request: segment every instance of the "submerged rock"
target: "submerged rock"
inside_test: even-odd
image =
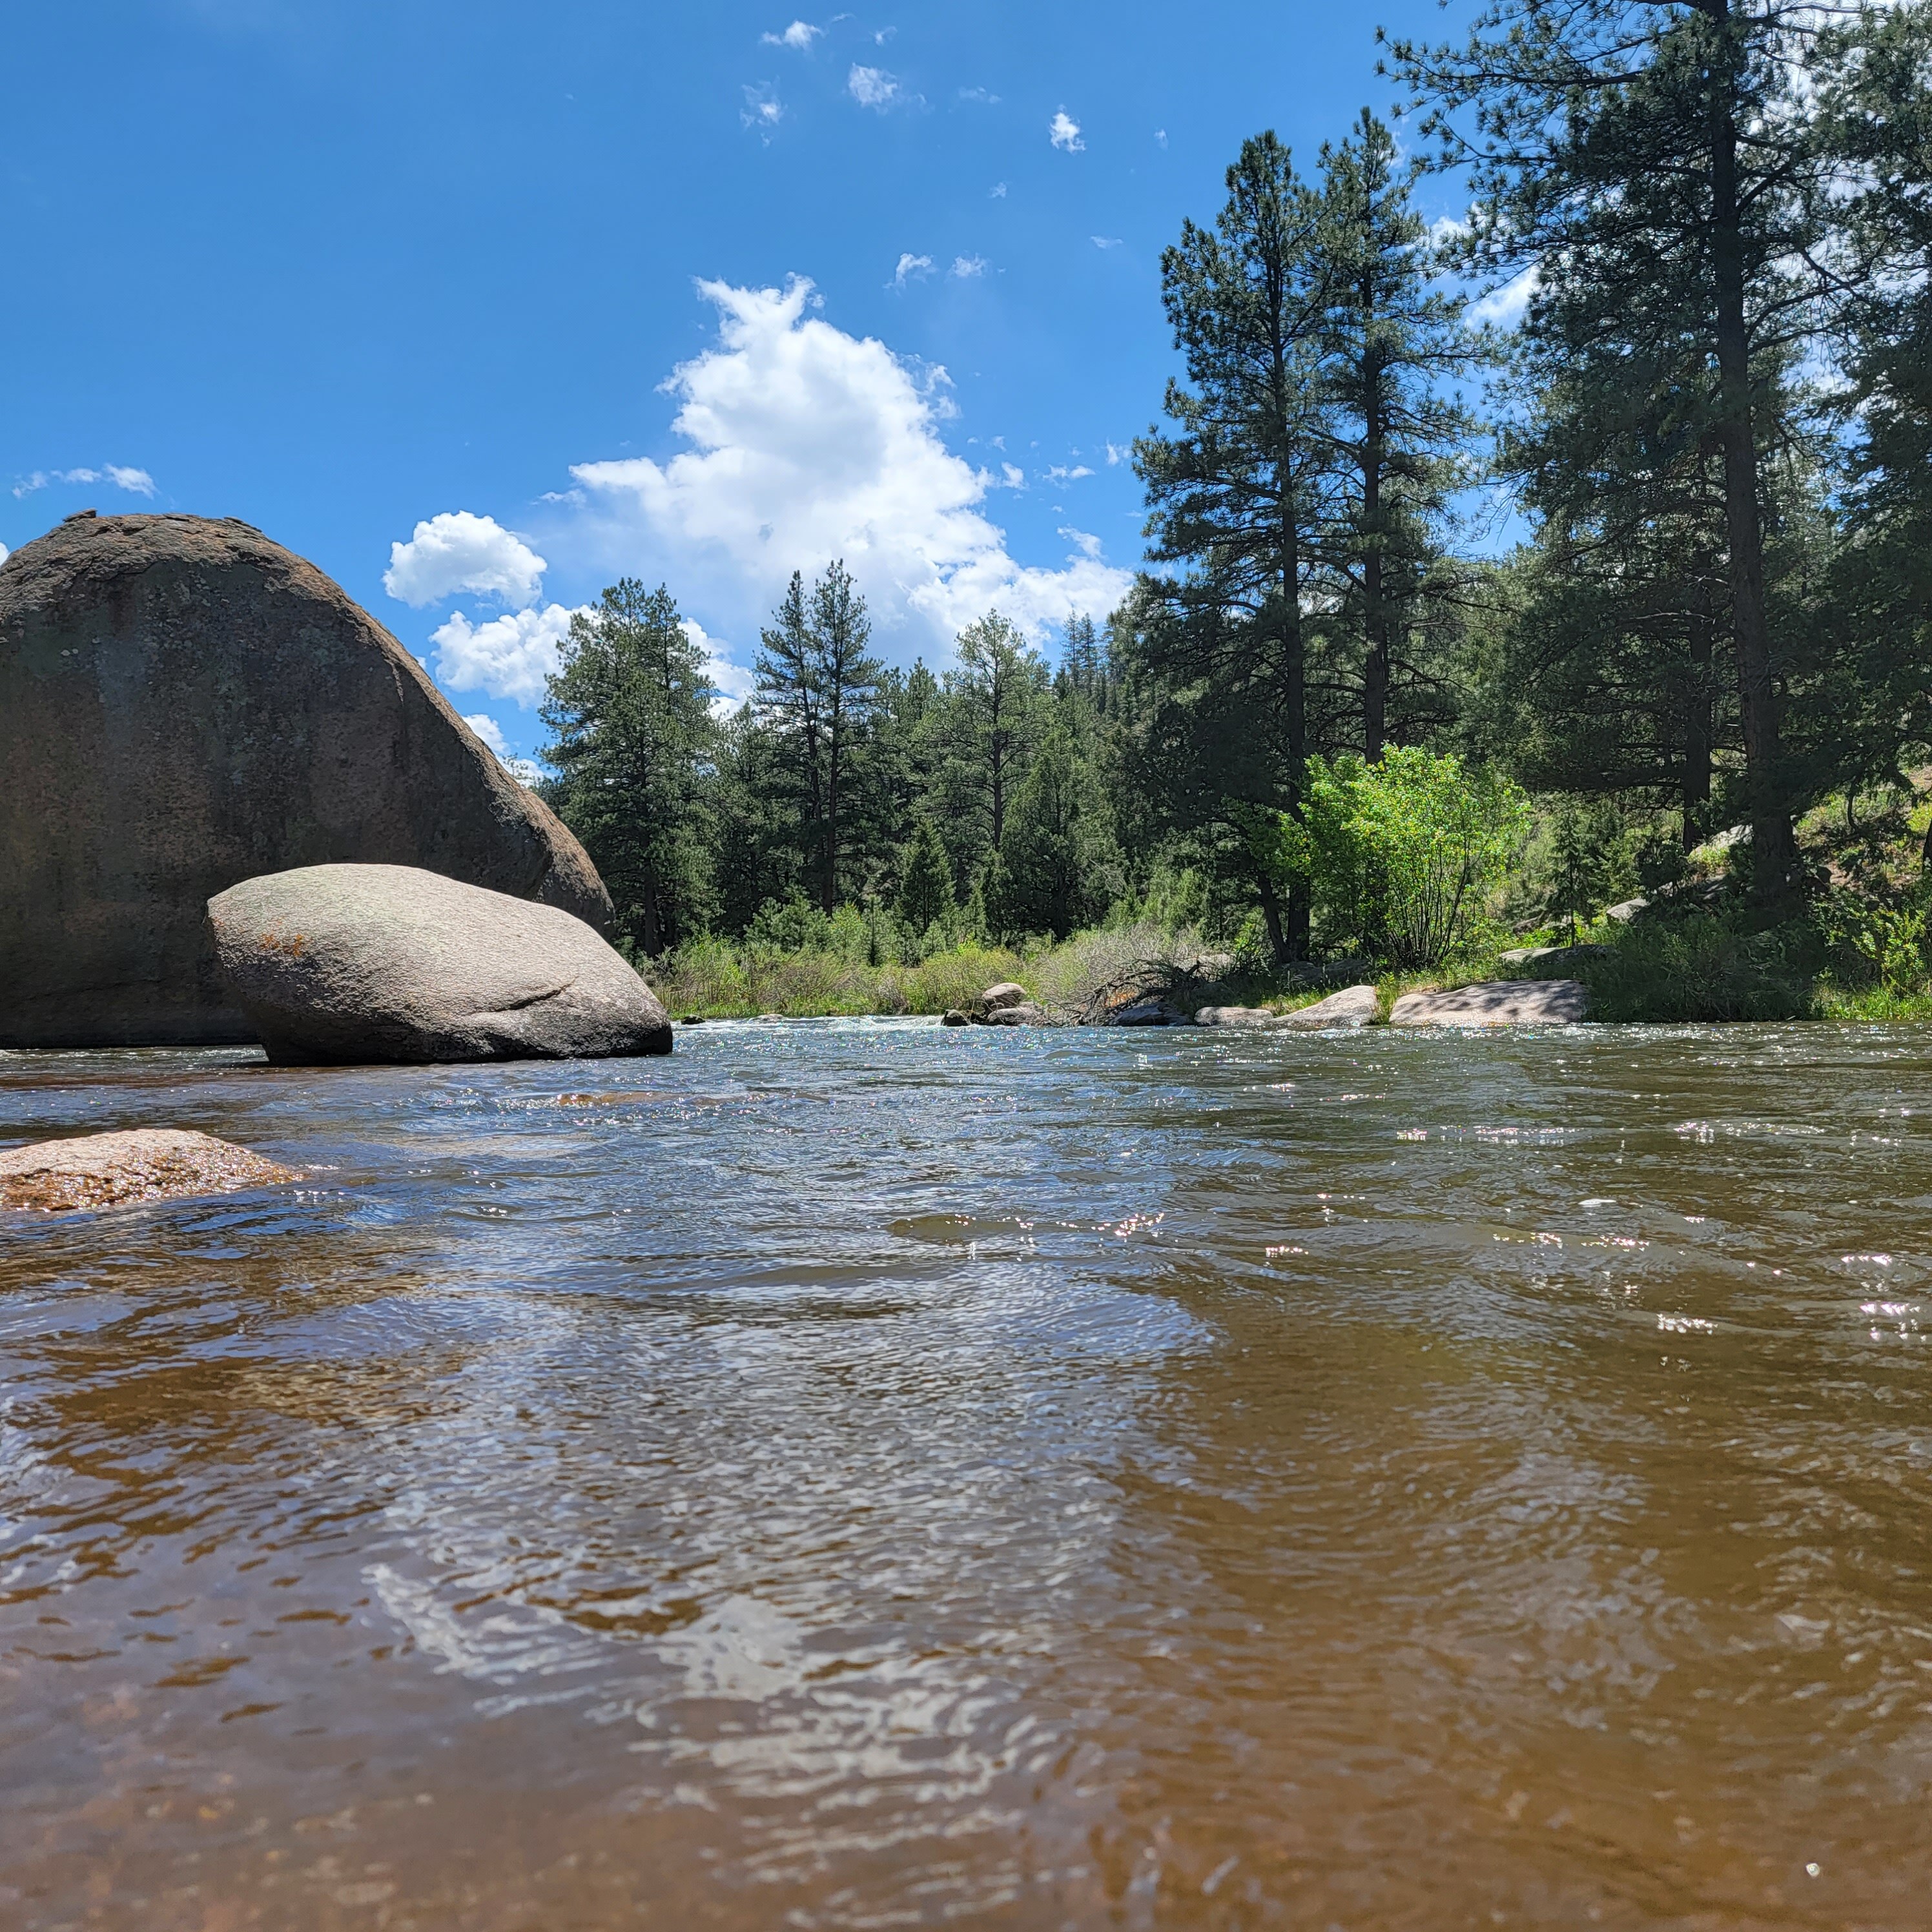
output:
[[[68,1212],[230,1192],[294,1180],[298,1174],[241,1147],[197,1131],[148,1129],[81,1136],[0,1150],[0,1209],[48,1212]]]
[[[610,900],[583,848],[536,795],[517,782],[455,714],[415,658],[319,570],[242,522],[169,514],[100,517],[82,513],[0,562],[0,1046],[160,1045],[247,1041],[250,1027],[225,997],[202,911],[208,898],[241,880],[290,868],[341,860],[406,865],[565,910],[601,928],[610,916]]]
[[[671,1028],[664,1010],[637,973],[590,926],[568,913],[407,867],[340,864],[304,868],[248,880],[214,898],[207,910],[228,992],[277,1064],[419,1063],[658,1054],[671,1051]]]
[[[1266,1008],[1234,1006],[1208,1006],[1198,1009],[1192,1017],[1194,1025],[1212,1028],[1270,1028],[1282,1024],[1282,1016]]]
[[[1588,1010],[1588,989],[1575,980],[1481,982],[1448,992],[1420,991],[1405,994],[1396,1001],[1389,1023],[1399,1027],[1450,1026],[1472,1027],[1515,1024],[1565,1024],[1582,1020]]]

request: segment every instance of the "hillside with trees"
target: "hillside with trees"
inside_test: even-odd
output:
[[[983,947],[1029,956],[1092,928],[1184,932],[1285,988],[1300,962],[1346,953],[1393,974],[1448,974],[1523,941],[1597,934],[1615,949],[1594,965],[1612,1009],[1712,1018],[1910,999],[1925,992],[1923,767],[1932,757],[1932,10],[1498,0],[1461,45],[1391,44],[1384,70],[1404,92],[1404,139],[1371,111],[1303,167],[1270,131],[1244,142],[1209,218],[1187,222],[1162,259],[1162,296],[1178,369],[1133,458],[1147,502],[1145,565],[1124,603],[1033,638],[994,609],[966,627],[944,668],[886,666],[843,559],[795,578],[762,634],[752,698],[721,716],[668,588],[620,583],[572,630],[548,700],[549,797],[603,869],[628,950],[672,985],[697,956],[825,955],[873,970]],[[1432,172],[1466,190],[1466,219],[1428,226],[1418,202]],[[1527,298],[1512,326],[1483,322],[1483,295],[1512,285]]]

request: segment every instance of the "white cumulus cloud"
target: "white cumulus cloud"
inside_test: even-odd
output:
[[[949,273],[955,279],[975,278],[983,275],[988,265],[984,257],[975,255],[956,256]]]
[[[729,657],[729,646],[709,635],[697,620],[681,619],[681,626],[691,643],[705,654],[704,672],[715,689],[710,709],[720,718],[731,716],[752,694],[756,682],[753,674]]]
[[[742,89],[745,104],[740,112],[741,124],[746,127],[762,130],[767,133],[782,120],[784,110],[774,90],[769,84],[747,85]]]
[[[1530,301],[1540,286],[1540,271],[1532,264],[1502,286],[1481,297],[1472,305],[1468,313],[1473,322],[1506,328],[1515,327],[1522,320]]]
[[[716,345],[678,368],[664,386],[680,404],[672,428],[690,447],[663,461],[640,457],[574,466],[572,479],[591,494],[597,536],[610,560],[634,573],[674,581],[682,601],[735,628],[763,622],[794,569],[814,573],[842,556],[868,598],[882,632],[910,628],[914,648],[943,650],[958,630],[994,606],[1035,632],[1079,613],[1103,616],[1130,588],[1130,574],[1080,548],[1058,568],[1019,564],[982,508],[995,480],[947,448],[937,430],[944,413],[944,371],[919,377],[879,340],[850,336],[810,311],[813,286],[800,278],[782,290],[701,282],[699,292],[720,312]],[[449,655],[466,662],[488,627],[469,634]]]
[[[4,564],[8,556],[10,554],[5,545],[0,544],[0,564]]]
[[[766,32],[760,37],[764,44],[786,46],[798,50],[808,50],[814,40],[822,34],[824,28],[800,20],[795,20],[780,33]]]
[[[430,635],[437,652],[434,670],[439,680],[453,691],[480,690],[487,695],[533,706],[544,698],[545,677],[556,669],[560,645],[568,632],[572,610],[554,603],[542,610],[532,609],[506,614],[476,625],[464,613],[454,613]]]
[[[464,716],[463,721],[482,741],[502,760],[510,756],[508,744],[502,730],[496,720],[486,712]]]
[[[416,608],[459,592],[495,595],[519,608],[535,602],[548,564],[524,542],[489,517],[459,512],[441,513],[416,525],[411,540],[392,543],[391,562],[382,580],[390,596]]]
[[[1057,111],[1048,125],[1050,145],[1067,152],[1082,152],[1085,146],[1080,126],[1063,108]]]
[[[883,110],[901,98],[899,84],[893,76],[879,68],[855,64],[849,70],[848,90],[860,104]]]
[[[934,266],[933,258],[926,254],[916,254],[908,251],[902,253],[898,258],[892,280],[888,286],[903,291],[909,280],[929,273]]]

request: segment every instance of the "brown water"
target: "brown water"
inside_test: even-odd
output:
[[[298,1190],[20,1225],[0,1233],[0,1923],[14,1928],[1141,1927],[1922,1927],[1932,1924],[1932,1394],[1922,1298],[1932,1247],[1932,1036],[1814,1027],[1596,1031],[1485,1038],[965,1031],[904,1024],[813,1023],[684,1030],[670,1061],[395,1071],[274,1072],[224,1054],[0,1056],[0,1142],[152,1123],[208,1129],[312,1172]]]

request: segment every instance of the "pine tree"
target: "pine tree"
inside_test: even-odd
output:
[[[958,667],[946,678],[944,723],[947,742],[944,787],[956,808],[952,816],[970,822],[959,826],[955,837],[970,841],[970,859],[999,847],[1005,832],[1007,812],[1042,728],[1050,677],[1045,662],[1016,627],[994,610],[962,631],[956,640]]]
[[[914,934],[923,934],[935,921],[944,922],[956,910],[956,896],[951,864],[934,824],[923,815],[916,821],[912,840],[904,851],[897,908],[900,916]]]
[[[702,653],[690,640],[667,588],[650,592],[628,578],[605,590],[594,610],[574,613],[540,714],[554,736],[543,756],[559,772],[551,800],[584,843],[610,890],[621,934],[650,957],[704,928],[711,909],[704,769],[715,740]]]
[[[1551,918],[1568,920],[1572,943],[1576,940],[1579,921],[1587,922],[1602,908],[1607,868],[1600,826],[1595,825],[1571,802],[1560,811],[1554,830],[1551,860],[1551,884],[1544,910]]]
[[[1099,919],[1124,885],[1107,806],[1091,766],[1080,757],[1069,730],[1057,724],[1046,737],[1016,799],[999,853],[1009,880],[1004,904],[1008,924],[1020,931],[1049,933],[1056,940]]]
[[[1828,237],[1828,173],[1805,104],[1820,12],[1772,0],[1495,1],[1478,19],[1464,48],[1398,44],[1395,66],[1432,110],[1424,127],[1440,140],[1439,165],[1472,169],[1477,194],[1467,258],[1484,268],[1534,275],[1528,330],[1558,338],[1570,356],[1620,359],[1643,392],[1674,395],[1688,428],[1710,442],[1721,476],[1728,638],[1739,696],[1758,892],[1768,897],[1785,890],[1795,865],[1790,775],[1785,768],[1763,514],[1769,465],[1785,432],[1775,382],[1816,330],[1835,279],[1818,266]]]
[[[820,908],[829,914],[839,902],[843,854],[840,823],[848,782],[864,742],[884,668],[867,650],[871,628],[865,603],[840,560],[833,561],[807,598],[801,574],[795,572],[770,626],[764,629],[755,664],[758,709],[788,752],[798,799],[800,846],[817,880]]]
[[[1442,387],[1474,364],[1477,346],[1461,323],[1460,304],[1430,285],[1425,226],[1412,200],[1419,167],[1399,166],[1394,136],[1366,109],[1351,138],[1322,152],[1323,182],[1316,242],[1325,295],[1322,358],[1332,488],[1321,542],[1325,562],[1340,581],[1339,615],[1360,664],[1361,746],[1370,762],[1378,758],[1389,734],[1393,680],[1406,685],[1427,716],[1443,715],[1444,680],[1421,652],[1435,629],[1423,607],[1436,583],[1452,494],[1466,478],[1464,456],[1474,430],[1472,418]]]
[[[1188,380],[1169,384],[1165,407],[1175,430],[1153,433],[1136,444],[1136,466],[1147,490],[1150,560],[1181,569],[1144,581],[1131,635],[1141,670],[1159,694],[1144,727],[1142,770],[1166,782],[1169,809],[1189,830],[1215,826],[1235,839],[1245,808],[1299,808],[1310,740],[1304,595],[1312,566],[1326,442],[1318,354],[1327,321],[1316,242],[1320,207],[1296,176],[1288,152],[1271,131],[1247,140],[1226,177],[1228,198],[1211,232],[1189,221],[1162,258],[1162,298]],[[1277,958],[1306,952],[1309,911],[1305,896],[1292,895],[1284,907],[1268,864],[1256,854],[1249,869]]]

